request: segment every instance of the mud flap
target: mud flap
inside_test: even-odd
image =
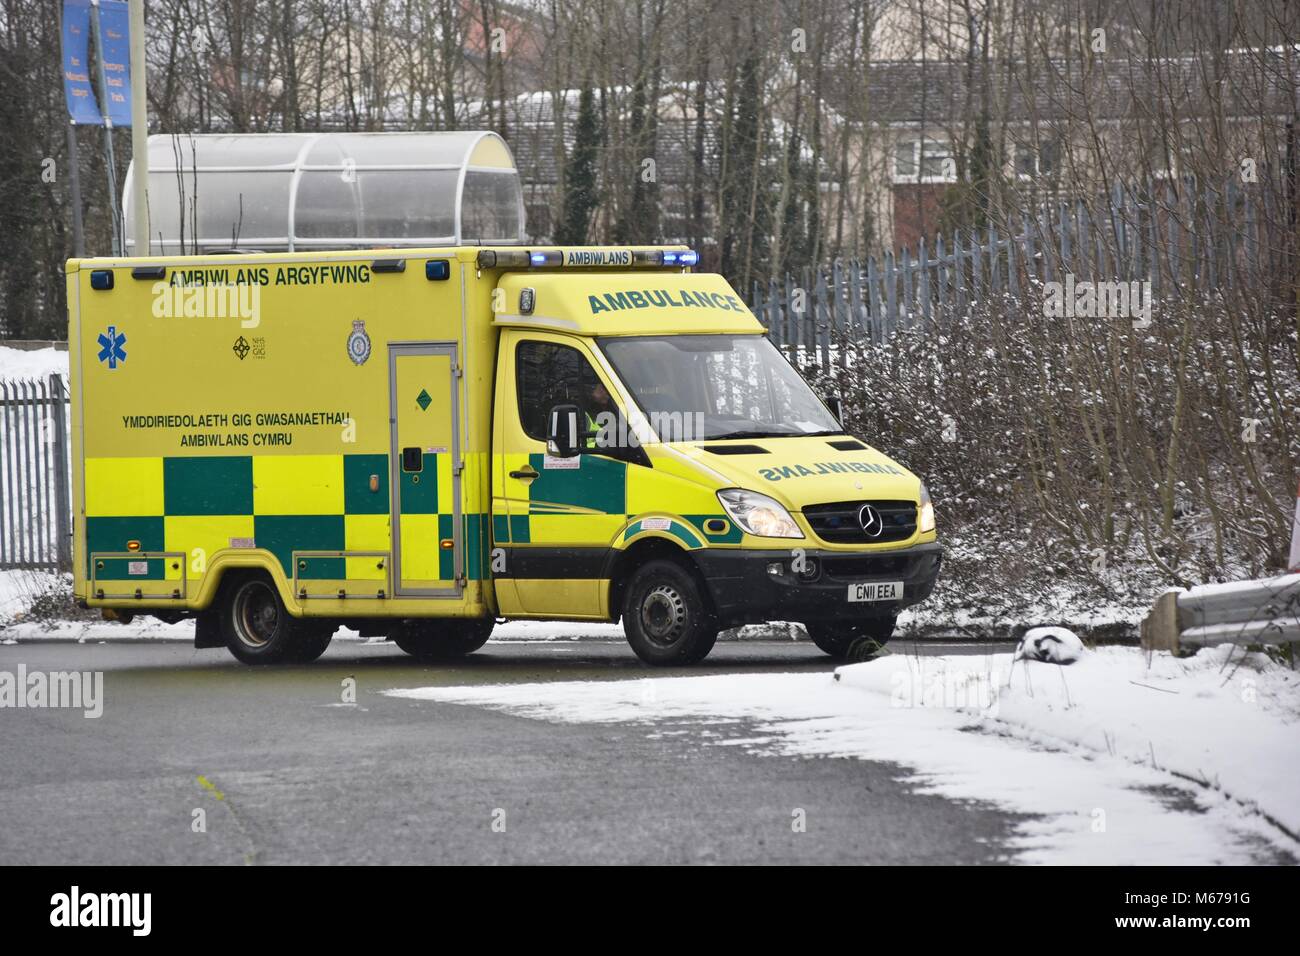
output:
[[[225,647],[226,643],[221,634],[217,611],[209,610],[200,613],[196,616],[195,639],[195,649]]]

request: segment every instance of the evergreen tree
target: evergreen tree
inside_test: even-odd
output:
[[[580,93],[574,145],[565,166],[563,208],[559,225],[555,232],[555,243],[562,245],[582,245],[587,242],[589,225],[600,198],[597,177],[597,153],[600,137],[600,126],[591,83],[586,81]]]

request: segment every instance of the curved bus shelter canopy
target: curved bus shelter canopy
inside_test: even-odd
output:
[[[384,133],[159,134],[149,136],[149,202],[151,250],[135,251],[130,173],[124,195],[128,255],[338,249],[524,242],[524,211],[521,185],[509,147],[496,133],[481,131],[458,132]]]

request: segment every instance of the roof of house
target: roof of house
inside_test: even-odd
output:
[[[505,102],[505,131],[526,187],[557,184],[562,178],[559,168],[574,146],[580,90],[565,90],[559,95],[564,98],[562,113],[564,120],[562,149],[556,141],[556,117],[553,93],[542,91],[521,94]],[[669,83],[660,96],[655,153],[657,182],[662,185],[689,186],[695,164],[696,133],[693,83]],[[714,108],[707,113],[704,128],[704,168],[715,175],[721,147],[720,120]],[[616,159],[638,174],[641,162],[649,153],[628,138],[616,146],[604,146],[600,149],[616,149],[622,154]],[[614,100],[605,107],[616,117],[610,120],[626,126],[631,90],[619,87],[605,91]],[[778,118],[772,118],[773,131],[779,141],[771,146],[773,156],[781,152],[786,128]],[[811,159],[811,149],[804,142],[801,151],[804,161]],[[821,169],[822,181],[833,179],[829,169]],[[601,90],[595,90],[597,110],[601,109]],[[484,115],[481,105],[475,104],[480,121]]]
[[[1297,89],[1300,85],[1300,52],[1274,48],[1265,50],[1233,50],[1216,57],[1188,57],[1154,60],[1121,56],[993,63],[987,71],[994,111],[1010,120],[1058,120],[1091,112],[1094,118],[1111,120],[1138,119],[1154,113],[1187,117],[1210,114],[1217,98],[1228,116],[1288,115],[1297,111]],[[866,115],[869,122],[888,124],[942,123],[970,116],[980,104],[986,80],[984,63],[969,66],[963,61],[877,61],[868,69]],[[842,94],[844,112],[851,117],[864,109],[847,107],[850,97]]]

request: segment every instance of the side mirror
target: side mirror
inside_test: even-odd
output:
[[[577,405],[566,404],[553,406],[549,413],[547,437],[547,453],[553,456],[565,458],[575,456],[582,451],[581,443],[585,433],[580,428],[581,414]]]
[[[831,396],[826,399],[826,404],[834,417],[839,424],[843,425],[844,417],[843,401],[840,395],[836,394]]]

